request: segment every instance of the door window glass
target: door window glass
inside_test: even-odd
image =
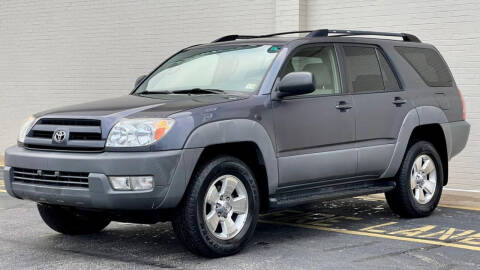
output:
[[[346,67],[352,90],[353,93],[370,92],[384,90],[385,88],[379,64],[376,53],[375,48],[371,47],[351,46],[344,46]]]
[[[325,95],[340,94],[340,79],[338,73],[338,66],[334,46],[316,46],[314,47],[310,47],[304,48],[296,52],[288,61],[281,74],[283,76],[291,72],[297,72],[302,71],[311,72],[315,80],[316,84],[315,86],[316,90],[308,95]]]

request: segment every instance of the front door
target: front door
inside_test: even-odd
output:
[[[368,45],[342,44],[346,78],[346,87],[352,95],[354,106],[356,110],[356,137],[358,152],[358,161],[357,176],[373,178],[380,176],[387,167],[392,156],[400,128],[406,115],[413,107],[407,96],[406,91],[402,90],[386,55],[380,47]]]
[[[274,120],[279,168],[279,186],[288,186],[306,183],[321,182],[354,176],[356,171],[357,155],[354,147],[355,133],[355,110],[352,96],[343,94],[335,46],[331,44],[319,44],[300,47],[293,52],[280,72],[280,78],[292,71],[306,71],[312,73],[316,82],[316,89],[312,94],[288,97],[273,103]]]

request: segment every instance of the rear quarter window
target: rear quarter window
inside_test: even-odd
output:
[[[440,56],[434,49],[425,48],[403,47],[399,46],[395,48],[400,55],[412,66],[428,86],[433,87],[451,87],[453,84],[453,80],[448,67]]]

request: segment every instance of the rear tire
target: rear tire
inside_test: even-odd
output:
[[[103,217],[97,213],[81,212],[74,209],[65,208],[58,206],[43,204],[37,204],[38,211],[44,222],[52,229],[60,233],[70,235],[78,235],[96,233],[104,229],[110,222],[110,220]]]
[[[438,204],[441,196],[444,182],[443,165],[440,156],[433,145],[426,141],[419,141],[409,147],[396,177],[396,185],[395,189],[389,192],[385,193],[386,199],[392,211],[403,217],[416,218],[428,216],[434,211]]]
[[[179,239],[187,249],[196,254],[207,257],[219,257],[232,255],[240,251],[252,237],[257,223],[260,205],[258,190],[254,175],[245,163],[235,157],[227,156],[221,156],[213,159],[201,166],[194,175],[181,203],[174,212],[172,223],[174,231]]]

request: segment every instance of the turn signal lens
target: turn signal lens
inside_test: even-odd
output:
[[[20,130],[18,137],[18,142],[23,143],[24,143],[26,137],[33,125],[35,121],[35,117],[33,116],[29,116],[25,121]]]
[[[465,120],[466,120],[466,108],[464,99],[462,94],[459,88],[458,89],[459,95],[461,100],[462,106],[462,119]]]

